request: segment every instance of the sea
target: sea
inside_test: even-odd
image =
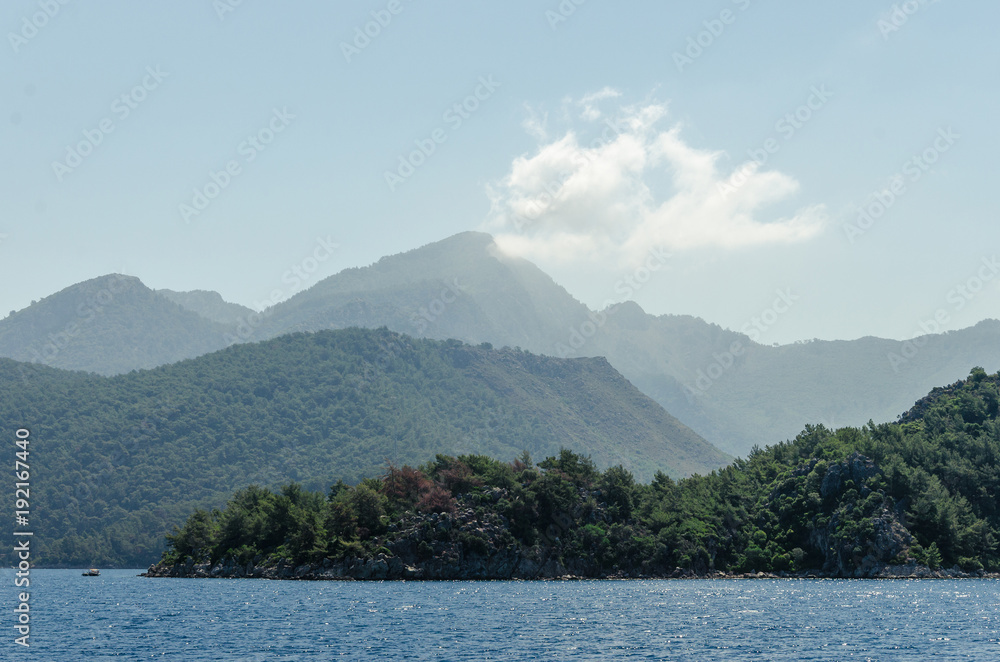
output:
[[[32,570],[30,575],[28,648],[15,642],[21,588],[14,587],[14,569],[0,570],[0,660],[95,662],[102,660],[256,661],[351,660],[893,660],[1000,660],[1000,580],[821,580],[817,579],[427,582],[278,581],[242,579],[172,579],[139,577],[140,570],[104,570],[99,577],[84,577],[79,570]]]

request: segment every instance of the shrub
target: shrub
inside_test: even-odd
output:
[[[406,465],[400,468],[390,465],[388,471],[384,477],[382,491],[394,504],[404,509],[413,508],[424,495],[432,489],[433,484],[422,471]]]
[[[490,549],[488,540],[480,536],[470,532],[461,532],[459,535],[459,541],[467,554],[473,554],[481,556],[488,556]]]
[[[424,513],[454,513],[456,509],[456,501],[450,492],[439,486],[434,486],[431,490],[425,493],[417,505],[417,510]]]
[[[957,564],[962,571],[969,573],[973,573],[984,569],[983,564],[978,559],[969,557],[959,557]]]

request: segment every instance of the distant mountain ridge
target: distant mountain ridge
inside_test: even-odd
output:
[[[156,293],[205,318],[220,324],[235,326],[255,312],[253,309],[234,303],[226,302],[219,293],[213,291],[199,290],[180,292],[167,289],[158,289]]]
[[[292,331],[382,327],[413,336],[517,347],[536,353],[560,356],[603,356],[631,382],[704,437],[728,453],[745,456],[755,444],[762,446],[793,437],[807,422],[841,426],[893,420],[937,384],[954,382],[978,364],[991,372],[1000,368],[1000,323],[990,319],[970,328],[913,340],[922,346],[915,353],[902,342],[875,338],[801,343],[776,347],[760,345],[745,335],[687,315],[650,315],[630,300],[603,311],[591,311],[529,261],[504,255],[486,233],[465,232],[420,248],[386,257],[369,266],[343,270],[259,314],[221,301],[214,293],[160,293],[161,304],[135,300],[134,319],[94,326],[74,342],[77,350],[62,352],[49,365],[110,374],[194,357],[235,342],[267,340]],[[47,305],[48,298],[0,322],[0,355],[33,361],[32,343],[62,329],[62,325],[23,324]],[[162,320],[145,336],[115,325],[143,325],[144,315]],[[186,306],[166,309],[167,297]],[[162,329],[183,326],[181,332],[165,334]],[[189,317],[195,310],[203,316],[198,321]]]
[[[137,278],[116,273],[82,282],[64,289],[0,321],[0,356],[71,370],[84,370],[109,375],[166,364],[217,350],[224,346],[227,327],[202,316],[149,289]]]
[[[636,386],[721,449],[736,455],[745,455],[753,445],[766,446],[792,437],[807,424],[823,424],[829,427],[858,426],[870,421],[893,422],[936,384],[953,382],[979,364],[994,372],[1000,367],[1000,321],[987,320],[967,329],[919,338],[921,350],[903,363],[893,363],[890,354],[900,355],[904,342],[870,337],[851,341],[814,341],[774,347],[753,343],[745,336],[687,316],[650,316],[626,322],[627,317],[609,313],[603,342],[620,343],[603,348],[610,361]],[[732,354],[734,343],[739,343],[739,355]]]

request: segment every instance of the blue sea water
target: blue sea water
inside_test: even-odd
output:
[[[12,569],[0,572],[0,660],[91,661],[106,660],[296,660],[654,660],[1000,660],[1000,582],[991,580],[854,581],[842,580],[712,580],[519,582],[323,582],[140,578],[137,570],[104,571],[100,577],[84,577],[76,570],[32,570],[30,590],[31,624],[30,649],[14,644],[14,608],[17,596]]]

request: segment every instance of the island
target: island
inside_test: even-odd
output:
[[[408,580],[737,577],[995,577],[1000,565],[997,546],[1000,515],[995,495],[1000,493],[1000,377],[975,367],[967,379],[932,391],[895,422],[834,430],[809,425],[795,439],[758,449],[719,471],[673,480],[662,472],[643,485],[619,465],[600,471],[589,458],[566,449],[535,464],[527,453],[509,463],[481,455],[440,456],[420,467],[388,465],[383,474],[349,486],[339,481],[326,492],[308,491],[293,482],[274,492],[254,484],[236,492],[223,509],[196,511],[167,537],[168,549],[144,576],[297,579]]]

